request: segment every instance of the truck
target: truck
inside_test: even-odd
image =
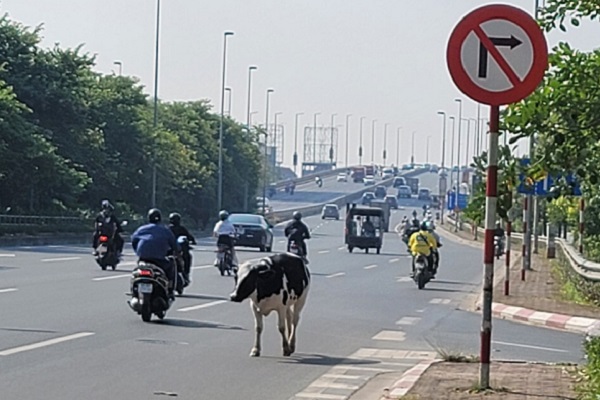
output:
[[[365,167],[361,166],[357,166],[359,167],[352,167],[351,172],[351,177],[354,183],[362,183],[366,174],[365,173]]]
[[[372,166],[365,166],[365,175],[370,175],[375,176],[375,167],[371,165]]]
[[[406,183],[411,189],[412,194],[417,195],[419,190],[419,180],[420,179],[416,178],[405,177]]]
[[[378,208],[382,209],[383,213],[383,217],[381,223],[381,225],[383,232],[388,232],[390,223],[391,213],[391,209],[390,204],[386,201],[382,199],[374,199],[370,202],[369,207],[374,208]]]

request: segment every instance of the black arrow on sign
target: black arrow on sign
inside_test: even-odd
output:
[[[478,78],[487,78],[488,66],[488,51],[486,47],[480,41],[479,62],[479,67]],[[490,37],[491,42],[497,47],[510,47],[511,50],[521,45],[523,43],[519,39],[512,35],[508,38]]]

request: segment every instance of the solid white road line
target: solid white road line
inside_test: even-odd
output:
[[[0,257],[12,258],[17,256],[15,255],[17,254],[10,254],[4,253],[0,253]]]
[[[130,274],[123,274],[119,275],[114,275],[102,277],[94,278],[93,277],[92,281],[101,281],[117,279],[122,278],[129,277],[132,275]]]
[[[379,266],[375,264],[374,265],[370,265],[363,268],[366,270],[373,269],[373,268],[377,268]]]
[[[500,345],[511,346],[516,347],[533,349],[546,351],[564,353],[568,353],[568,351],[560,349],[544,347],[532,345],[529,345],[514,343],[498,341],[492,341],[492,343]]]
[[[6,293],[18,291],[18,289],[16,288],[7,288],[5,289],[0,289],[0,293]]]
[[[63,257],[61,258],[53,258],[41,259],[41,262],[52,262],[67,261],[78,260],[82,258],[83,257]]]
[[[329,275],[327,275],[326,278],[331,278],[338,277],[346,275],[346,273],[344,272],[338,272],[340,273],[336,273]]]
[[[7,356],[27,351],[34,350],[40,348],[45,347],[56,344],[89,336],[93,335],[96,333],[88,332],[82,332],[80,333],[74,334],[44,341],[27,345],[4,350],[0,352],[0,356]]]
[[[228,302],[225,300],[218,300],[212,302],[206,303],[199,305],[181,308],[176,311],[183,312],[191,311],[195,310],[207,308],[221,304],[226,303]]]

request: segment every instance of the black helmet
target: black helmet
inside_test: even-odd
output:
[[[174,225],[179,227],[181,219],[181,215],[178,213],[174,212],[169,215],[169,222]]]
[[[425,221],[423,221],[420,226],[420,228],[421,230],[428,231],[429,229],[428,223]]]
[[[293,219],[299,221],[302,219],[302,215],[299,211],[295,211],[293,214]]]
[[[110,211],[114,210],[114,207],[112,205],[109,201],[110,200],[104,199],[106,200],[102,200],[101,205],[102,210],[106,210]]]
[[[219,212],[219,218],[221,221],[225,221],[229,217],[229,213],[227,211],[223,210]]]
[[[156,208],[153,208],[149,210],[148,215],[148,219],[149,223],[157,223],[161,222],[162,217],[161,212],[160,210]]]
[[[418,228],[420,225],[420,221],[416,218],[415,217],[412,221],[412,223],[413,227],[414,227]]]

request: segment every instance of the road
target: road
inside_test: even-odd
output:
[[[177,299],[164,322],[145,323],[127,307],[128,273],[135,261],[130,251],[118,271],[101,271],[94,263],[88,248],[64,246],[0,249],[0,296],[2,307],[0,326],[0,391],[2,399],[148,399],[176,393],[179,399],[344,399],[367,380],[383,371],[404,371],[424,359],[435,357],[437,350],[453,353],[478,354],[481,315],[456,309],[466,296],[478,292],[481,279],[481,250],[448,241],[444,245],[439,277],[420,292],[408,277],[410,261],[405,248],[395,233],[387,233],[381,255],[348,252],[343,245],[343,221],[322,221],[315,216],[306,219],[314,231],[309,247],[313,279],[308,301],[299,326],[297,352],[291,359],[282,357],[275,315],[267,318],[263,340],[263,357],[248,358],[253,339],[253,321],[248,304],[236,304],[226,301],[234,286],[231,278],[221,277],[211,263],[214,254],[211,239],[202,239],[194,252],[193,282],[184,296]],[[559,362],[582,362],[581,336],[494,319],[493,358]],[[242,260],[256,259],[261,253],[241,249],[238,254]],[[282,251],[286,245],[277,226],[275,250]],[[393,227],[399,222],[407,209],[394,212]]]

